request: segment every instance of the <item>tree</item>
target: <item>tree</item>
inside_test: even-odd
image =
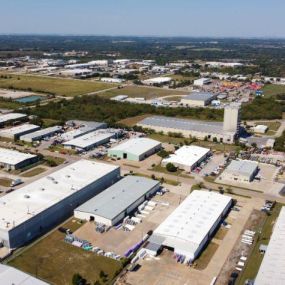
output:
[[[101,282],[97,280],[94,282],[94,285],[101,285]]]
[[[86,283],[86,279],[85,279],[78,273],[77,273],[73,275],[72,280],[72,285],[85,285]]]
[[[176,172],[177,171],[177,167],[173,164],[171,163],[167,163],[166,168],[168,172]]]
[[[213,140],[213,142],[217,143],[218,142],[217,137],[214,137]]]

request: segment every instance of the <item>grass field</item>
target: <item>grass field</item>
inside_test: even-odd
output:
[[[243,285],[247,279],[253,279],[256,277],[257,273],[262,261],[263,257],[263,256],[259,251],[259,246],[262,244],[268,244],[272,233],[275,222],[280,212],[282,205],[280,204],[276,204],[270,216],[266,216],[263,221],[255,230],[257,233],[256,238],[254,238],[258,241],[255,243],[248,260],[247,260],[246,264],[245,269],[240,276],[237,283],[239,285]]]
[[[40,174],[44,172],[45,170],[46,172],[46,169],[41,167],[37,167],[37,168],[32,169],[22,174],[23,177],[32,177]]]
[[[153,115],[149,115],[145,114],[147,115],[141,115],[137,116],[124,119],[118,122],[119,123],[123,124],[127,126],[131,127],[135,125],[142,120],[150,116],[151,116]]]
[[[12,180],[8,178],[2,177],[0,179],[0,185],[6,187],[10,187],[10,186],[12,182]]]
[[[70,97],[78,95],[84,95],[84,94],[98,91],[114,87],[115,85],[105,83],[77,80],[57,78],[46,77],[27,75],[9,75],[7,79],[5,78],[0,78],[0,88],[14,89],[21,90],[26,90],[35,92],[39,92],[57,95],[62,96]]]
[[[274,135],[279,128],[281,124],[280,122],[276,121],[274,122],[258,122],[259,125],[264,125],[268,126],[268,132],[267,130],[266,135]]]
[[[180,102],[181,98],[182,100],[183,95],[178,95],[174,96],[167,97],[163,100],[169,101],[173,101]]]
[[[75,273],[78,273],[88,281],[88,284],[94,284],[95,280],[99,280],[100,271],[103,271],[108,276],[109,282],[121,268],[121,263],[117,261],[104,257],[95,255],[94,253],[88,252],[64,242],[64,234],[56,230],[54,232],[34,244],[30,247],[26,249],[12,260],[10,260],[8,264],[30,274],[38,277],[52,284],[61,285],[68,285],[72,284],[72,278]],[[73,231],[80,227],[79,223],[69,220],[64,226],[65,228],[69,228]],[[103,283],[107,285],[111,283]]]
[[[209,263],[211,259],[214,255],[219,246],[219,245],[213,242],[210,242],[207,246],[205,250],[203,251],[201,255],[195,262],[196,266],[195,265],[195,269],[200,270],[204,270],[207,266]]]
[[[270,97],[274,96],[278,94],[285,93],[285,85],[268,84],[264,86],[262,90],[263,90],[265,98],[266,97]]]
[[[185,95],[185,92],[178,91],[165,89],[161,88],[156,88],[137,86],[128,86],[121,89],[116,89],[100,93],[100,97],[101,96],[105,98],[111,98],[117,95],[126,95],[133,98],[136,97],[142,97],[146,99],[150,99],[160,97],[171,95]]]

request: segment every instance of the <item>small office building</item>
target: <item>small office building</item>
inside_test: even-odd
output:
[[[140,161],[146,158],[155,153],[161,149],[161,143],[155,140],[147,138],[133,138],[108,150],[108,156],[111,157],[124,159],[136,161]]]
[[[253,181],[258,172],[259,168],[258,167],[258,163],[254,161],[244,160],[232,160],[230,164],[227,167],[222,173],[219,178],[221,180],[233,181],[238,182],[249,182]]]
[[[208,157],[211,153],[210,149],[197,146],[184,146],[176,150],[174,154],[170,154],[170,156],[162,160],[162,165],[165,166],[169,163],[171,163],[177,167],[184,170],[188,172],[190,172],[195,168]]]
[[[79,219],[90,221],[90,220],[110,226],[116,225],[131,213],[137,209],[137,207],[152,195],[160,188],[160,184],[158,181],[147,178],[136,176],[127,176],[101,193],[74,210],[74,216]]]

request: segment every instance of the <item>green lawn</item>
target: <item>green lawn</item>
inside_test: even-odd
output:
[[[268,84],[264,86],[262,90],[264,92],[264,96],[266,97],[270,97],[274,96],[278,94],[285,93],[285,85]]]
[[[99,279],[100,270],[108,275],[108,283],[103,284],[110,284],[111,279],[113,279],[115,275],[122,267],[120,262],[104,257],[98,256],[91,252],[88,252],[64,242],[64,237],[65,235],[57,230],[55,231],[26,249],[25,249],[17,256],[9,261],[8,264],[30,274],[38,277],[52,284],[61,285],[70,285],[74,274],[78,273],[88,280],[88,284],[94,284],[95,281]],[[69,228],[73,231],[80,227],[79,222],[73,222],[70,219],[63,227]]]
[[[146,99],[150,99],[160,97],[171,95],[185,95],[185,92],[178,91],[174,90],[170,90],[161,88],[156,88],[137,86],[128,86],[121,89],[116,89],[104,92],[105,93],[100,93],[99,95],[105,98],[111,98],[116,96],[117,95],[126,95],[133,98],[136,97],[142,97]]]
[[[53,167],[57,166],[65,162],[65,159],[60,157],[49,156],[45,156],[44,159],[47,165]]]
[[[210,242],[204,250],[200,256],[195,262],[195,266],[194,268],[198,270],[205,270],[208,265],[210,261],[214,255],[219,246],[219,245],[213,242]]]
[[[262,222],[258,225],[256,229],[254,229],[257,233],[255,237],[256,241],[249,257],[246,263],[245,269],[240,276],[237,283],[239,285],[243,285],[247,279],[254,279],[256,276],[262,261],[263,255],[259,253],[259,246],[262,244],[268,244],[272,233],[275,222],[279,215],[282,205],[280,204],[276,204],[270,216],[265,216]]]
[[[46,77],[27,75],[8,75],[9,78],[0,78],[0,88],[14,89],[21,90],[27,90],[29,91],[47,93],[62,96],[73,97],[71,96],[82,95],[88,93],[106,89],[116,86],[116,85],[99,82],[94,82],[88,81],[67,79]]]

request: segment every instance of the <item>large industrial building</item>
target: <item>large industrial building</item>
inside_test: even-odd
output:
[[[227,167],[222,173],[219,178],[221,180],[233,181],[238,182],[250,182],[254,179],[258,172],[258,163],[254,161],[244,160],[232,160],[230,164]]]
[[[212,100],[216,99],[217,95],[207,92],[192,92],[191,94],[184,97],[182,97],[181,102],[184,106],[193,107],[204,107],[208,105],[212,102]]]
[[[24,272],[17,269],[8,265],[0,264],[0,284],[7,285],[49,285],[49,284]]]
[[[270,241],[267,247],[265,255],[263,259],[256,278],[254,284],[257,285],[267,285],[272,284],[277,285],[281,285],[285,284],[285,275],[284,271],[285,257],[285,249],[284,245],[285,241],[285,207],[282,207],[278,218],[274,226],[273,232],[271,236]]]
[[[149,240],[150,243],[155,245],[155,248],[159,248],[159,246],[165,247],[173,249],[176,254],[185,256],[187,261],[191,262],[197,258],[210,239],[220,223],[228,212],[232,204],[232,199],[228,196],[219,194],[215,192],[211,192],[202,190],[195,190],[158,226]]]
[[[54,127],[50,127],[40,130],[27,134],[20,136],[20,138],[19,139],[23,141],[30,142],[38,141],[43,139],[54,135],[62,130],[62,127],[60,126],[52,126]]]
[[[133,138],[108,150],[108,156],[111,157],[131,160],[136,161],[140,161],[146,158],[155,153],[161,149],[161,143],[155,140],[147,138]]]
[[[8,170],[13,170],[25,167],[26,166],[36,162],[39,159],[37,155],[19,152],[19,151],[2,148],[0,148],[0,166],[5,169]]]
[[[151,86],[156,85],[169,84],[172,80],[172,78],[170,77],[155,77],[157,78],[152,78],[144,80],[142,83],[146,85],[150,85]]]
[[[2,126],[8,124],[12,122],[25,120],[27,117],[27,115],[26,114],[18,113],[7,113],[9,114],[0,115],[0,126]]]
[[[109,142],[111,138],[115,138],[119,136],[120,132],[120,131],[113,129],[115,130],[99,130],[85,134],[85,135],[81,136],[67,142],[63,143],[64,147],[65,148],[70,149],[74,149],[78,151],[87,151],[95,147],[103,144]]]
[[[206,139],[210,141],[216,140],[219,142],[228,143],[230,144],[234,142],[235,138],[237,138],[239,134],[240,121],[239,114],[239,105],[230,105],[225,107],[224,114],[224,122],[215,122],[192,120],[169,117],[161,116],[156,116],[148,117],[139,122],[137,125],[147,129],[152,129],[158,132],[162,132],[166,134],[170,132],[181,133],[184,137],[188,138],[189,136],[198,138],[198,139],[202,140]]]
[[[188,172],[190,172],[195,168],[208,157],[211,153],[210,149],[205,148],[197,146],[184,146],[176,150],[174,154],[170,154],[170,156],[162,160],[162,165],[165,166],[169,163],[171,163],[177,167],[181,169],[183,169]]]
[[[62,139],[66,141],[71,140],[86,134],[100,129],[104,129],[107,128],[107,124],[103,122],[87,121],[75,120],[71,120],[66,122],[66,126],[72,128],[72,130],[68,131],[61,135]]]
[[[77,208],[74,212],[76,218],[90,221],[90,220],[110,226],[116,225],[137,208],[142,203],[159,189],[160,185],[158,181],[147,178],[135,176],[127,176],[98,195]]]
[[[29,133],[34,132],[40,129],[40,126],[35,125],[31,124],[25,124],[17,126],[8,129],[4,129],[0,131],[0,137],[2,137],[15,140],[19,139],[22,136]]]
[[[93,197],[117,181],[120,177],[120,168],[117,166],[85,160],[80,160],[40,179],[33,182],[28,185],[23,187],[0,198],[0,238],[6,247],[11,248],[16,248],[21,246],[47,231],[73,214],[73,210],[80,205]]]
[[[193,85],[196,86],[202,87],[204,85],[209,84],[213,81],[209,78],[202,78],[194,80]]]

